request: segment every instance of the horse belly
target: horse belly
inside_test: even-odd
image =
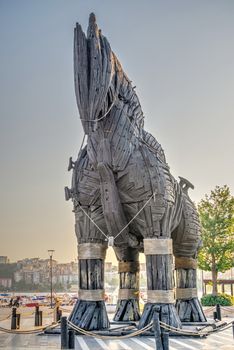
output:
[[[124,170],[117,173],[117,185],[120,197],[121,203],[129,203],[143,201],[153,193],[152,188],[150,175],[145,166],[144,160],[139,150],[136,150],[131,156],[127,166]]]

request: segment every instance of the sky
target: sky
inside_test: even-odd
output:
[[[233,159],[234,141],[233,135],[234,125],[234,44],[234,2],[230,0],[79,0],[0,0],[0,189],[0,255],[6,255],[13,261],[27,257],[48,258],[47,249],[55,249],[55,259],[62,262],[69,262],[77,257],[77,245],[74,230],[74,217],[71,203],[64,200],[64,186],[70,186],[71,174],[67,172],[68,159],[71,155],[76,158],[83,134],[75,99],[73,79],[73,27],[78,21],[86,31],[90,11],[96,14],[98,24],[136,88],[145,116],[145,129],[153,134],[163,146],[172,173],[176,178],[180,175],[190,180],[195,186],[195,190],[190,191],[191,198],[197,203],[217,185],[227,184],[234,193]],[[109,252],[108,259],[113,257]]]

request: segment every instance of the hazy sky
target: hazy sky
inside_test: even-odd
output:
[[[233,133],[234,125],[234,0],[228,0],[87,0],[19,0],[0,0],[0,160],[1,168],[0,191],[0,255],[8,255],[11,260],[34,256],[47,257],[47,249],[56,249],[55,258],[61,261],[70,261],[76,257],[76,241],[73,225],[72,203],[64,201],[64,185],[70,185],[71,174],[66,171],[69,155],[76,156],[82,138],[82,131],[75,100],[73,81],[73,27],[78,20],[86,31],[89,12],[95,12],[100,27],[109,40],[113,50],[119,58],[127,74],[136,86],[145,115],[146,129],[155,135],[164,148],[173,175],[187,177],[195,186],[195,190],[190,193],[193,200],[197,202],[207,193],[217,185],[227,184],[234,191]]]

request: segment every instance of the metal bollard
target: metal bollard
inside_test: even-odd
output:
[[[68,348],[71,349],[75,349],[75,331],[71,329],[68,331]]]
[[[68,349],[68,331],[67,318],[68,317],[64,316],[62,317],[61,318],[61,349]]]
[[[37,325],[42,326],[43,320],[43,312],[41,311],[39,311],[39,318],[38,316],[39,320],[39,324]]]
[[[59,307],[56,307],[56,321],[55,319],[56,322],[60,321],[61,317],[62,317],[62,310],[59,309]]]
[[[40,323],[40,315],[39,306],[36,306],[35,309],[35,324],[34,322],[35,326],[36,327],[43,325],[41,324]]]
[[[163,348],[165,350],[169,350],[169,332],[168,332],[164,330],[163,330],[162,334],[162,338]]]
[[[161,336],[161,330],[159,320],[159,314],[156,312],[154,312],[153,317],[153,328],[155,336],[156,349],[159,350],[163,350],[163,346]]]
[[[216,304],[216,307],[217,319],[221,321],[221,309],[220,304]]]
[[[17,329],[17,322],[16,309],[14,306],[12,309],[11,325],[11,327],[12,331],[13,330]]]
[[[20,327],[20,316],[21,316],[18,312],[16,315],[16,329],[19,329]]]
[[[58,321],[60,321],[62,316],[62,310],[59,310],[59,317]]]

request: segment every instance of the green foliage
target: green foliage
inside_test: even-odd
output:
[[[233,252],[234,250],[234,198],[230,193],[229,189],[226,185],[222,187],[216,186],[215,190],[211,191],[210,196],[206,195],[204,200],[199,203],[198,208],[202,229],[202,234],[203,246],[198,257],[199,267],[206,271],[224,272],[234,266]]]
[[[227,294],[220,294],[216,295],[208,294],[209,295],[204,295],[201,299],[201,304],[204,306],[216,306],[214,305],[219,304],[222,306],[230,306],[234,305],[234,298],[231,296]]]

